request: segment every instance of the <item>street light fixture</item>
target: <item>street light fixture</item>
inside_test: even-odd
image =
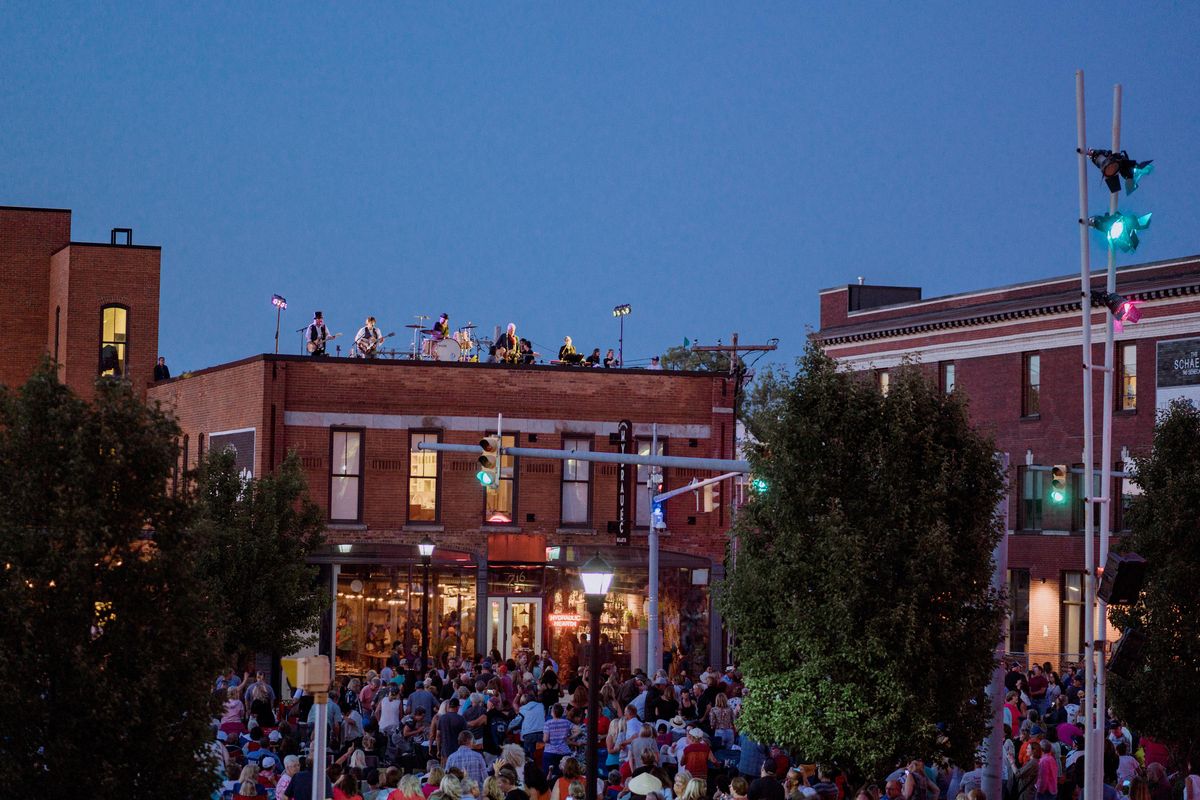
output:
[[[421,556],[424,568],[424,573],[422,599],[422,633],[421,656],[421,670],[423,675],[428,672],[428,655],[429,625],[428,612],[431,595],[430,588],[430,577],[431,561],[436,545],[427,534],[418,545],[418,549]]]
[[[589,642],[588,703],[586,757],[587,770],[585,792],[585,800],[597,800],[598,758],[599,676],[600,669],[599,646],[601,612],[614,576],[612,568],[598,553],[581,566],[580,575],[590,617]]]
[[[619,344],[618,353],[618,366],[623,366],[623,329],[624,317],[631,313],[631,304],[622,304],[614,307],[612,312],[614,317],[618,318],[620,322]]]

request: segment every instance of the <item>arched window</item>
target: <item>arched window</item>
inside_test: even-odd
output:
[[[128,356],[127,319],[128,311],[123,305],[106,305],[101,310],[101,337],[99,357],[99,374],[121,377],[126,375]]]

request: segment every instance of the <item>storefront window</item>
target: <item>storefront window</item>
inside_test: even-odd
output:
[[[336,669],[339,674],[363,674],[369,669],[381,669],[398,641],[405,658],[419,658],[422,635],[422,583],[424,571],[420,564],[387,567],[344,565],[339,573],[336,612]],[[430,658],[436,660],[473,653],[476,603],[474,571],[435,564],[431,571],[432,599],[429,616],[430,640]]]

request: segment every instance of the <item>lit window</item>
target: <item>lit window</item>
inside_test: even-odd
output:
[[[1118,399],[1118,410],[1127,411],[1137,410],[1137,356],[1136,343],[1120,343],[1119,373],[1120,377],[1119,383],[1120,395]]]
[[[563,463],[561,524],[565,526],[586,526],[590,521],[590,462],[574,459],[566,459]],[[581,452],[591,452],[591,438],[569,437],[564,439],[563,449]]]
[[[1083,572],[1064,572],[1062,578],[1062,617],[1061,650],[1065,659],[1069,661],[1079,661],[1083,655],[1083,625],[1084,591]]]
[[[877,387],[884,396],[887,396],[890,388],[890,372],[886,370],[878,370],[876,374],[877,380]]]
[[[338,522],[357,523],[361,522],[361,490],[362,438],[363,434],[361,430],[343,430],[333,429],[331,434],[330,495],[329,516],[331,521]]]
[[[1023,358],[1022,407],[1022,416],[1033,417],[1040,415],[1040,354],[1025,354]]]
[[[1009,624],[1006,651],[1010,653],[1028,653],[1028,647],[1030,612],[1030,573],[1028,569],[1008,569]]]
[[[484,522],[492,524],[511,524],[515,516],[515,501],[516,457],[505,454],[500,459],[500,479],[496,485],[485,487],[485,501]],[[501,445],[502,449],[516,446],[517,442],[516,434],[503,434]]]
[[[427,432],[415,432],[410,434],[410,473],[408,485],[409,494],[408,505],[408,522],[436,522],[438,518],[438,476],[439,456],[438,452],[418,449],[418,443],[438,443],[440,439],[439,433]]]
[[[127,357],[127,310],[120,306],[106,306],[101,309],[102,323],[100,351],[99,374],[120,377],[126,375]]]

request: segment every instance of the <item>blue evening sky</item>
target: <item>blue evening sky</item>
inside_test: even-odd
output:
[[[320,307],[334,330],[351,334],[369,312],[387,331],[441,310],[487,330],[511,320],[547,354],[570,333],[580,348],[616,346],[615,303],[633,304],[626,326],[626,361],[636,362],[690,337],[710,344],[736,330],[747,343],[778,336],[782,361],[801,352],[807,327],[817,325],[817,290],[854,281],[923,286],[927,297],[1077,271],[1074,69],[1087,73],[1089,145],[1108,146],[1113,82],[1125,85],[1124,144],[1135,157],[1156,159],[1157,171],[1124,207],[1156,213],[1136,260],[1166,259],[1199,252],[1200,4],[1194,3],[360,3],[0,3],[0,204],[73,208],[75,239],[107,241],[110,227],[134,227],[136,242],[163,245],[161,350],[177,373],[272,349],[274,291],[287,296],[284,332],[300,327]],[[1107,205],[1093,173],[1093,211]]]

